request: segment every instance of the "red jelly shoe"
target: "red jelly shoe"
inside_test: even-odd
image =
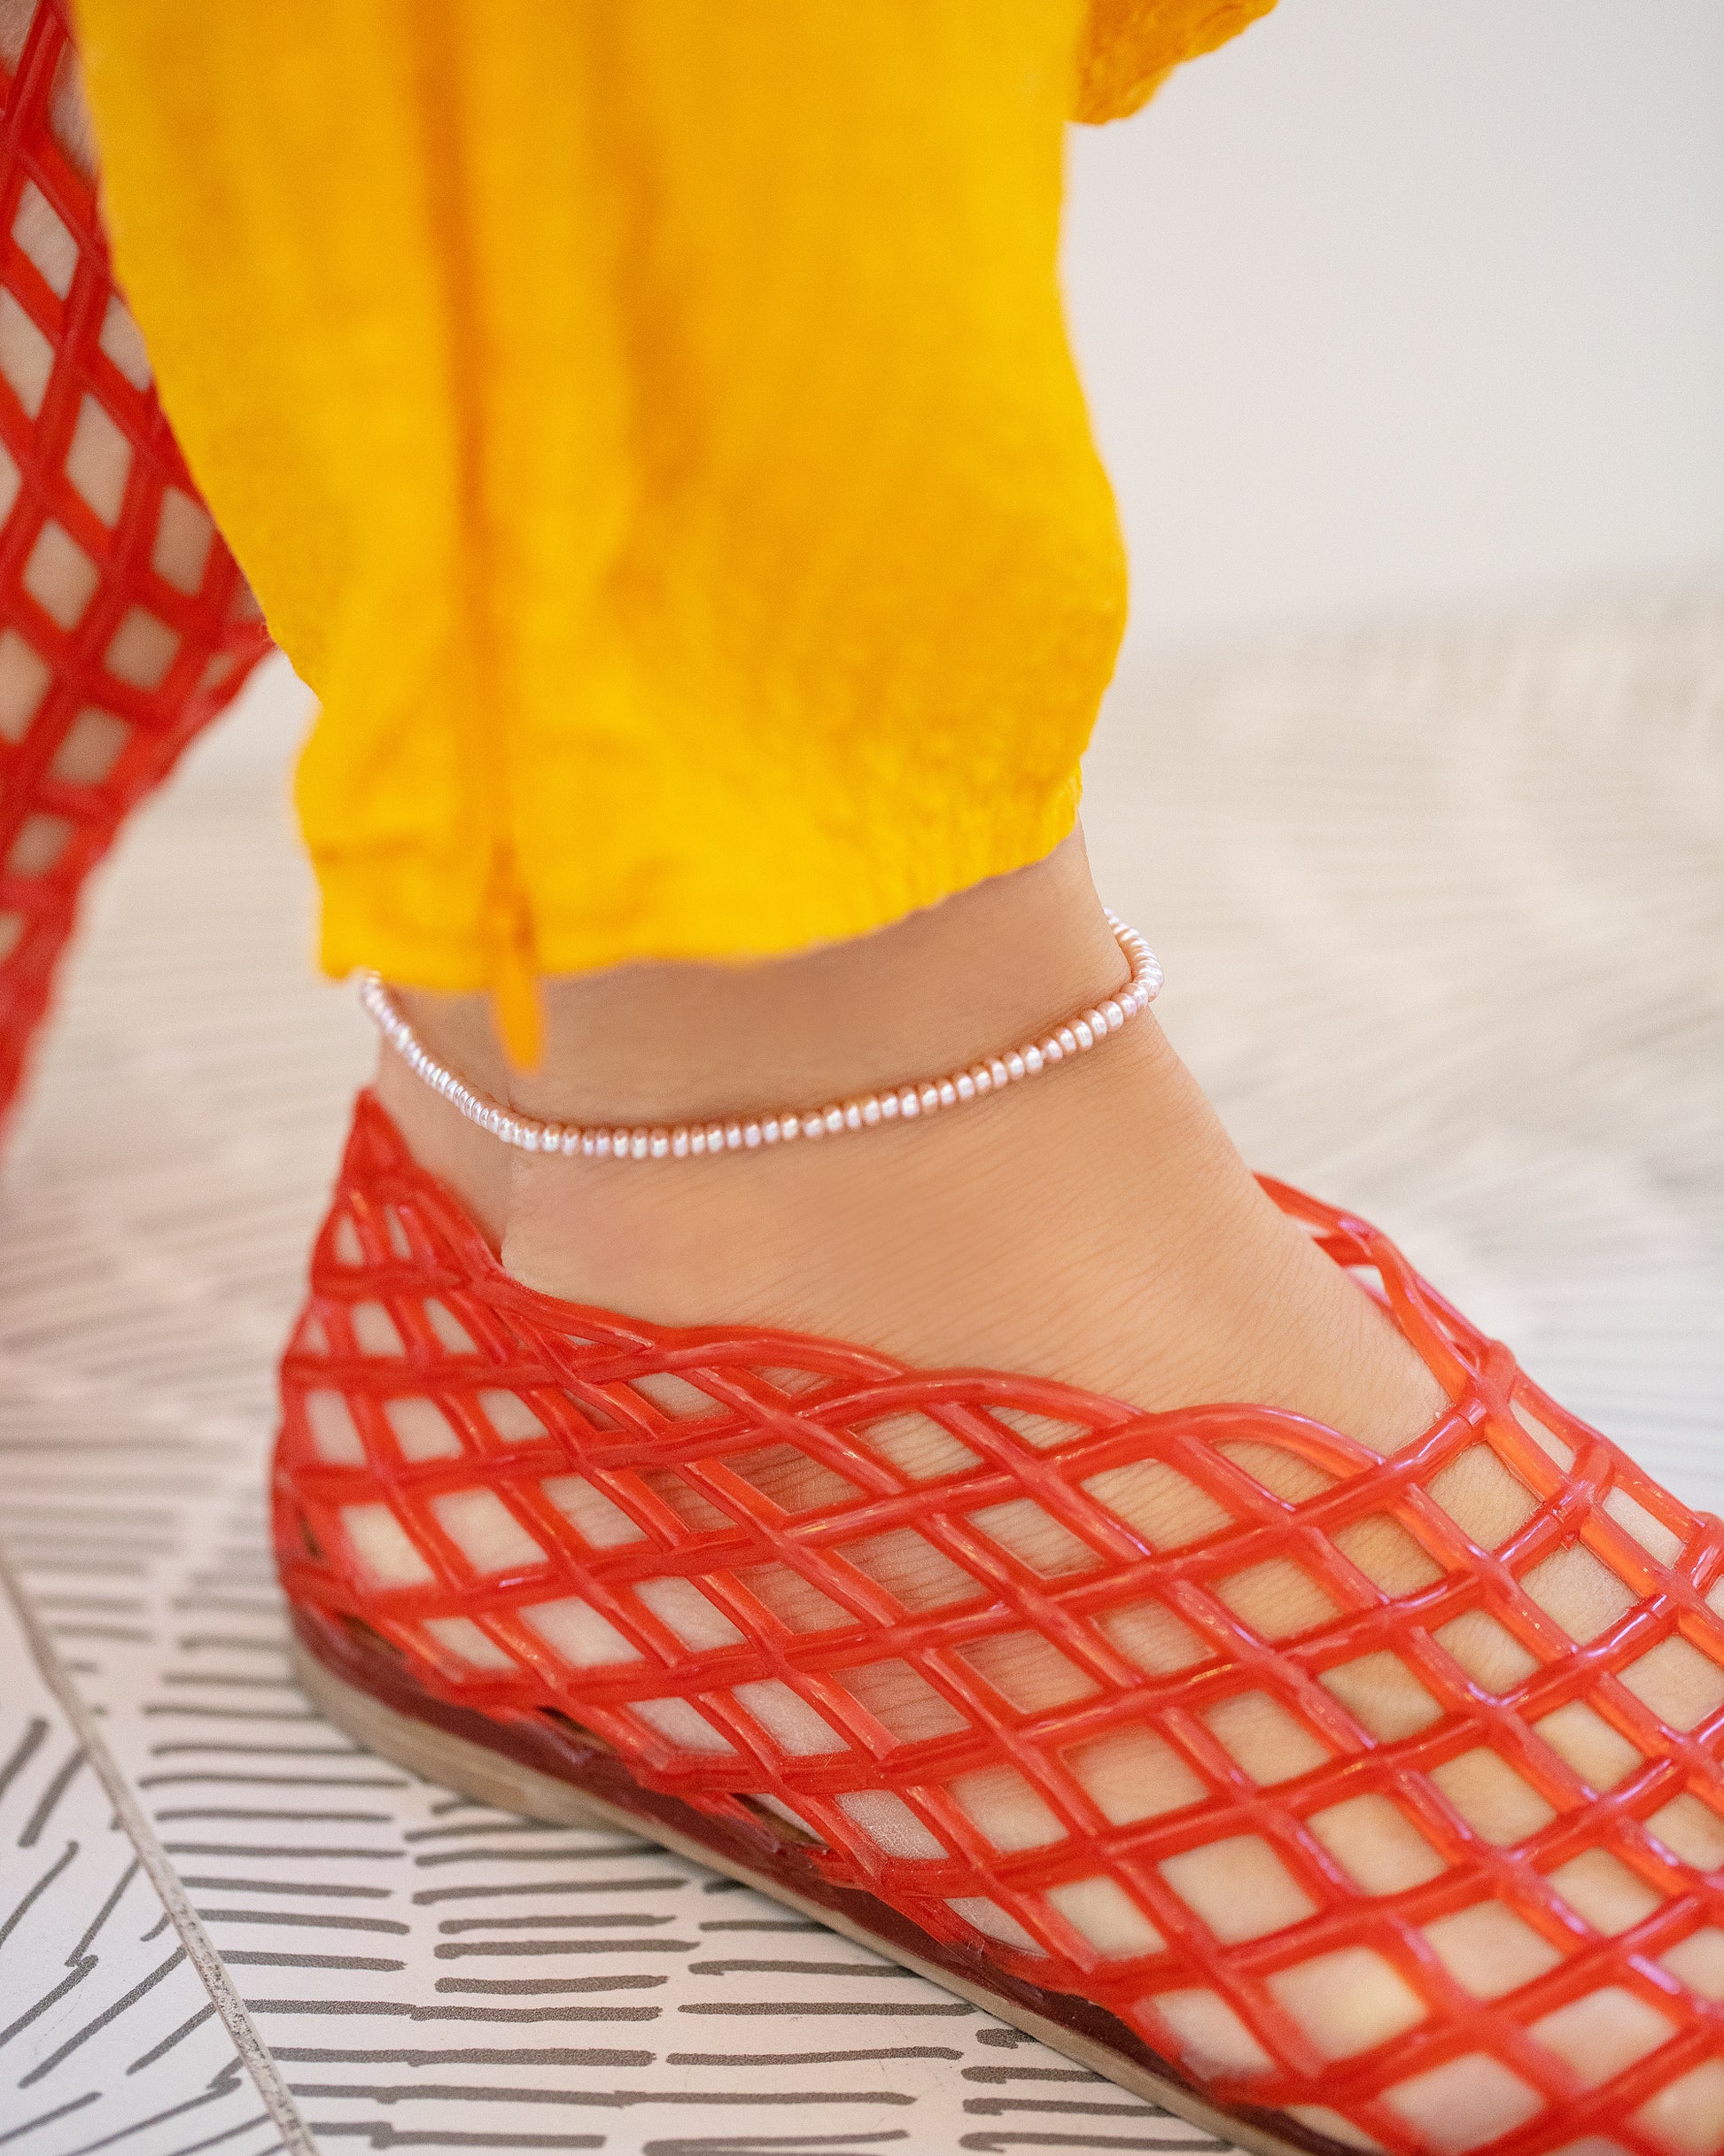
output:
[[[625,1825],[822,1919],[1172,2111],[1256,2149],[1711,2156],[1724,2124],[1724,1528],[1689,1511],[1529,1382],[1363,1223],[1272,1185],[1276,1201],[1383,1300],[1452,1402],[1425,1436],[1388,1459],[1294,1413],[1238,1405],[1153,1414],[1052,1382],[993,1372],[914,1370],[857,1347],[754,1328],[665,1328],[535,1294],[506,1275],[449,1193],[415,1166],[383,1109],[365,1095],[312,1265],[310,1298],[285,1359],[275,1531],[307,1689],[336,1722],[379,1751],[471,1796],[550,1819]]]
[[[14,1099],[88,872],[106,850],[128,809],[164,777],[187,743],[229,700],[269,643],[252,596],[196,492],[157,399],[140,335],[117,292],[93,180],[85,167],[74,56],[62,0],[41,0],[10,75],[0,70],[0,1119]]]

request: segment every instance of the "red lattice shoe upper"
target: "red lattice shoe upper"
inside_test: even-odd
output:
[[[1365,1225],[1274,1186],[1276,1199],[1384,1297],[1454,1402],[1426,1436],[1389,1459],[1298,1415],[1242,1405],[1154,1414],[1029,1376],[908,1369],[864,1350],[755,1329],[668,1329],[547,1298],[513,1283],[367,1095],[313,1264],[311,1298],[285,1361],[276,1504],[283,1579],[294,1603],[381,1633],[434,1694],[503,1719],[566,1714],[616,1748],[639,1781],[734,1821],[794,1821],[830,1878],[883,1898],[935,1937],[981,1942],[1008,1972],[1104,2006],[1227,2103],[1281,2107],[1332,2137],[1406,2151],[1477,2148],[1703,2156],[1724,2142],[1724,1538],[1526,1382]],[[1486,1514],[1515,1523],[1494,1549],[1472,1539]]]
[[[41,0],[10,80],[0,76],[0,1116],[11,1101],[31,1036],[50,997],[54,963],[71,929],[79,887],[132,804],[158,782],[190,739],[226,704],[268,642],[248,589],[198,495],[159,406],[140,335],[116,289],[93,183],[62,144],[77,108],[68,27],[59,0]]]

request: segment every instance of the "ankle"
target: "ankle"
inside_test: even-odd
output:
[[[850,1339],[920,1366],[1008,1366],[1159,1409],[1231,1399],[1291,1408],[1386,1448],[1417,1435],[1442,1403],[1433,1380],[1383,1314],[1265,1198],[1150,1016],[1056,1072],[960,1112],[884,1126],[843,1140],[647,1164],[508,1151],[397,1064],[383,1088],[410,1146],[475,1211],[514,1276],[550,1294],[673,1325],[752,1324]],[[1075,837],[1047,860],[855,944],[748,968],[634,968],[547,987],[547,1053],[540,1070],[510,1083],[496,1050],[474,1036],[482,1014],[417,998],[409,1014],[432,1052],[526,1115],[562,1123],[689,1121],[858,1093],[982,1057],[1120,986],[1121,957]]]
[[[769,1103],[811,1105],[970,1062],[1120,987],[1121,952],[1090,878],[1080,834],[1075,833],[1042,862],[962,893],[867,938],[775,961],[743,965],[633,966],[544,984],[545,1052],[534,1071],[510,1070],[499,1043],[486,998],[398,991],[403,1014],[429,1052],[478,1091],[531,1117],[566,1124],[641,1125],[726,1119]],[[517,1215],[541,1213],[540,1164],[507,1153],[384,1050],[376,1088],[422,1164],[454,1189],[497,1248]],[[704,1185],[690,1164],[672,1192],[648,1191],[636,1175],[618,1179],[588,1163],[581,1178],[551,1178],[571,1226],[594,1192],[604,1215],[655,1219]]]
[[[515,1075],[510,1098],[524,1112],[550,1120],[629,1125],[724,1119],[742,1110],[831,1100],[973,1062],[1119,988],[1123,976],[1119,949],[1091,879],[1080,835],[1075,833],[1043,861],[974,888],[867,937],[781,958],[742,964],[633,966],[545,984],[545,1053],[539,1070]]]

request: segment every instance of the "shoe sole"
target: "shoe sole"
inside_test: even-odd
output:
[[[769,1897],[951,1992],[1144,2100],[1257,2156],[1357,2156],[1357,2152],[1288,2120],[1289,2131],[1276,2131],[1267,2119],[1222,2111],[1181,2081],[988,1983],[982,1976],[959,1972],[921,1956],[858,1912],[873,1906],[896,1932],[909,1927],[868,1895],[847,1891],[842,1910],[808,1895],[708,1839],[703,1814],[671,1801],[682,1821],[666,1821],[667,1800],[643,1792],[640,1812],[612,1796],[601,1796],[392,1705],[339,1676],[296,1636],[291,1644],[295,1675],[310,1701],[329,1720],[371,1752],[458,1794],[500,1810],[559,1825],[618,1830],[654,1842]],[[1122,2023],[1072,2000],[1073,2010],[1114,2025],[1126,2043],[1138,2043]]]

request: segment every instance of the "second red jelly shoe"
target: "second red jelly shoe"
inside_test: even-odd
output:
[[[128,810],[162,780],[190,741],[229,703],[269,642],[250,592],[196,492],[157,398],[141,337],[117,290],[80,123],[74,51],[61,0],[42,0],[9,72],[0,67],[0,1121],[15,1098],[89,871],[107,850]]]
[[[1027,1375],[912,1369],[862,1348],[750,1328],[666,1328],[535,1294],[507,1276],[450,1194],[416,1167],[381,1106],[363,1095],[283,1373],[275,1534],[307,1688],[335,1721],[378,1750],[480,1800],[552,1819],[623,1824],[819,1917],[1147,2098],[1255,2150],[1384,2148],[1402,2156],[1712,2156],[1724,2126],[1724,1536],[1541,1392],[1362,1222],[1272,1185],[1275,1199],[1381,1299],[1450,1400],[1425,1436],[1388,1458],[1296,1414],[1241,1405],[1156,1413]]]

